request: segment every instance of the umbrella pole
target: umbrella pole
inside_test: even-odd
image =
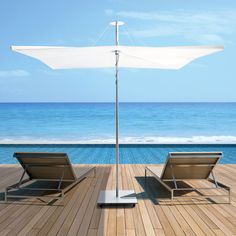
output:
[[[134,190],[119,190],[119,98],[118,94],[119,90],[118,91],[119,70],[119,57],[120,51],[116,48],[115,52],[114,50],[116,63],[115,64],[115,75],[116,97],[116,189],[114,190],[107,190],[101,191],[97,202],[99,205],[110,204],[123,205],[130,204],[135,205],[137,202],[137,198],[136,198]],[[110,24],[116,27],[116,46],[120,45],[119,44],[119,26],[124,24],[122,23],[124,22],[115,21]]]
[[[119,70],[118,66],[119,58],[119,51],[117,50],[115,51],[116,59],[116,63],[115,67],[116,73],[115,72],[116,81],[115,79],[116,89],[116,197],[119,197],[119,178],[118,174],[119,170],[119,108],[118,91],[118,86]],[[116,20],[116,46],[120,45],[119,44],[119,40],[118,35],[119,34],[118,29],[118,23]]]

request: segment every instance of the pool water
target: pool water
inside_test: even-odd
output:
[[[14,152],[63,152],[67,153],[72,163],[77,164],[77,163],[86,164],[111,164],[115,163],[115,145],[109,144],[39,144],[41,145],[31,144],[27,145],[23,144],[0,144],[0,164],[12,164],[17,162],[13,156]],[[127,164],[155,164],[164,162],[168,153],[168,152],[189,151],[219,151],[223,152],[224,156],[221,161],[221,163],[233,164],[236,163],[236,144],[172,144],[174,145],[168,144],[120,144],[120,163]]]

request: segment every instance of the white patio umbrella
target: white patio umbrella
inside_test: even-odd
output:
[[[164,69],[180,69],[189,63],[198,58],[223,50],[223,46],[187,46],[165,47],[145,47],[123,46],[119,46],[119,26],[124,24],[118,21],[110,23],[115,26],[116,34],[116,46],[80,47],[64,47],[42,46],[12,46],[12,50],[37,59],[41,61],[53,69],[93,68],[115,68],[116,96],[116,190],[111,190],[101,191],[98,200],[98,204],[133,204],[137,203],[134,190],[119,190],[118,174],[119,160],[119,130],[118,107],[119,103],[118,98],[118,85],[119,69],[120,67],[129,68],[141,68]]]

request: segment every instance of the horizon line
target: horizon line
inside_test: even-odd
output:
[[[27,101],[17,102],[19,101],[14,101],[12,102],[0,102],[0,104],[34,104],[51,103],[87,103],[99,103],[97,104],[106,103],[115,103],[115,101],[103,101],[99,102],[93,101],[39,101],[33,102]],[[152,102],[146,101],[126,101],[124,102],[119,102],[120,104],[123,103],[236,103],[236,101],[150,101]]]

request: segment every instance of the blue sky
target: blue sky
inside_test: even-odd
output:
[[[199,59],[179,71],[159,70],[122,69],[120,75],[120,101],[138,102],[169,102],[174,101],[178,102],[217,101],[236,101],[235,57],[236,51],[235,41],[236,37],[236,0],[216,0],[192,1],[180,0],[166,1],[154,0],[150,1],[118,0],[82,1],[62,0],[38,1],[26,0],[16,1],[10,0],[6,1],[0,0],[0,102],[109,102],[114,101],[115,95],[114,73],[113,69],[91,70],[52,70],[45,65],[36,60],[14,52],[10,50],[10,45],[42,45],[73,46],[114,45],[114,29],[109,26],[102,38],[96,42],[111,20],[121,20],[126,23],[125,27],[121,28],[120,43],[124,45],[153,46],[198,45],[225,45],[225,51]]]

